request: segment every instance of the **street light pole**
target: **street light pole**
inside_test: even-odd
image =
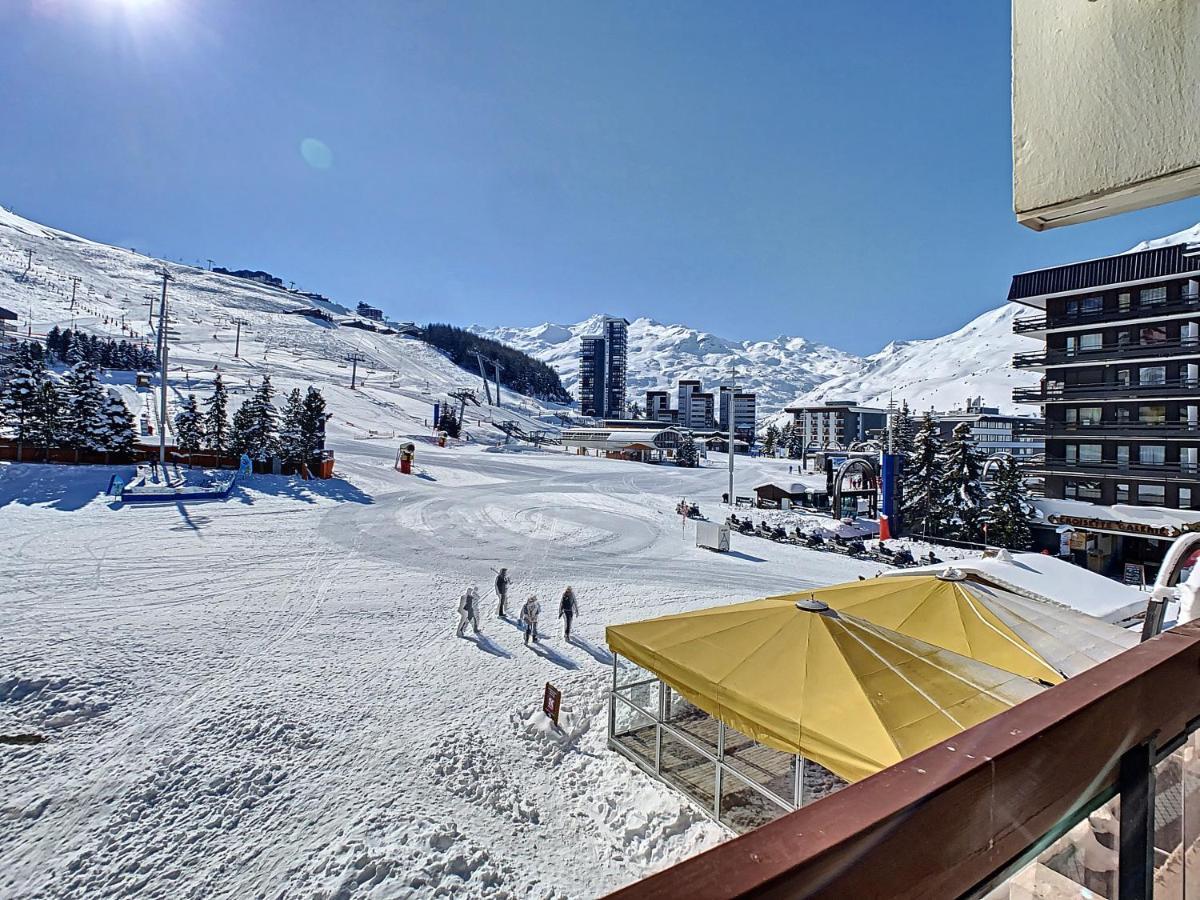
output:
[[[158,338],[160,362],[160,415],[159,428],[160,432],[159,463],[163,467],[165,479],[166,446],[168,346],[166,333],[167,307],[167,284],[171,277],[165,266],[161,273],[163,281],[159,315],[159,331]]]
[[[731,508],[735,507],[734,480],[734,455],[735,421],[736,368],[734,369],[729,390],[728,424],[728,489],[729,503]]]

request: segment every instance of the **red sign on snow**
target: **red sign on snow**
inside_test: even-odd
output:
[[[545,688],[543,706],[543,712],[558,726],[559,713],[561,702],[561,692],[547,681]]]

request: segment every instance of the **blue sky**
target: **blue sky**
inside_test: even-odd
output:
[[[1015,224],[1011,209],[1008,4],[1004,2],[669,2],[405,2],[394,0],[4,0],[0,5],[0,95],[5,118],[0,146],[0,204],[57,227],[171,258],[264,269],[347,303],[365,299],[404,319],[516,325],[575,321],[597,311],[677,321],[737,339],[797,334],[867,353],[894,339],[939,335],[1003,301],[1012,272],[1111,252],[1200,221],[1200,200],[1037,235]]]

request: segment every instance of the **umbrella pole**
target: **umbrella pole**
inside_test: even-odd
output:
[[[798,754],[796,756],[796,770],[794,786],[794,795],[793,800],[795,809],[801,808],[803,799],[804,763],[804,757]]]

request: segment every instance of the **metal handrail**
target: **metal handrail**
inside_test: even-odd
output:
[[[1124,344],[1106,344],[1096,348],[1071,350],[1065,349],[1045,349],[1014,354],[1012,361],[1016,368],[1044,365],[1064,364],[1070,362],[1098,362],[1114,356],[1126,359],[1171,355],[1172,351],[1186,351],[1183,355],[1200,354],[1200,338],[1181,338],[1175,340],[1152,343]]]
[[[1013,389],[1013,402],[1041,402],[1071,398],[1086,399],[1093,397],[1100,399],[1126,394],[1134,397],[1181,391],[1194,391],[1200,388],[1200,380],[1184,378],[1166,380],[1160,384],[1150,384],[1140,385],[1100,382],[1073,385],[1069,386],[1061,385],[1018,388]]]
[[[1195,297],[1185,296],[1178,300],[1144,306],[1131,306],[1127,309],[1107,310],[1091,313],[1078,313],[1071,315],[1050,316],[1046,314],[1038,316],[1027,316],[1013,319],[1013,333],[1024,333],[1052,328],[1082,326],[1133,319],[1151,318],[1157,315],[1191,311],[1200,307],[1200,294]]]

